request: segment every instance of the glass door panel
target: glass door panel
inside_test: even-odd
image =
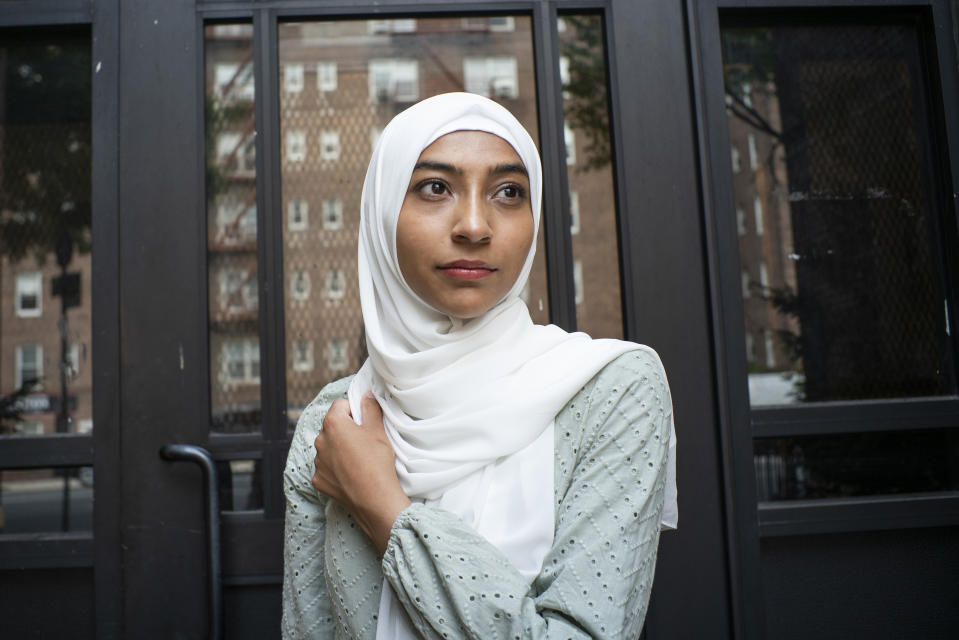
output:
[[[939,213],[931,174],[933,133],[924,104],[926,92],[918,29],[908,24],[886,24],[725,26],[722,31],[727,113],[740,262],[746,352],[751,406],[866,399],[948,395],[955,392]]]
[[[7,439],[69,434],[91,435],[93,427],[92,386],[91,84],[91,43],[88,29],[31,30],[23,33],[5,32],[0,47],[0,335],[0,448]],[[92,467],[0,470],[0,533],[92,531]]]
[[[91,278],[90,121],[91,114],[90,39],[87,33],[33,32],[26,36],[5,35],[0,48],[0,269],[0,407],[0,434],[41,435],[56,433],[89,433],[92,429],[91,320]]]
[[[212,431],[222,433],[259,432],[261,425],[259,312],[254,106],[253,26],[247,24],[208,24],[205,28],[205,102],[208,276],[209,356]]]
[[[607,84],[604,29],[602,15],[569,15],[559,17],[558,27],[560,76],[563,88],[564,133],[569,194],[571,244],[573,252],[573,274],[577,329],[594,337],[623,338],[623,330],[617,222]]]
[[[721,29],[731,176],[737,234],[750,406],[768,415],[786,412],[798,430],[811,403],[948,396],[956,392],[946,273],[955,248],[955,226],[937,191],[933,140],[942,138],[927,110],[928,86],[919,28],[913,20],[798,22],[755,19],[747,23],[726,20]],[[757,494],[760,501],[853,497],[956,490],[957,484],[956,428],[917,429],[904,417],[901,430],[814,434],[754,439],[754,454]]]

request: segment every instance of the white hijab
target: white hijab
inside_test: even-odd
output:
[[[504,298],[485,314],[472,320],[455,319],[430,307],[413,292],[402,276],[396,253],[396,225],[414,166],[421,152],[439,137],[458,130],[484,131],[502,138],[513,147],[528,171],[535,238],[539,228],[542,186],[538,152],[526,129],[503,107],[487,98],[465,93],[449,93],[427,99],[398,114],[383,131],[371,159],[362,194],[358,257],[359,288],[369,356],[349,387],[349,399],[354,419],[361,421],[360,400],[371,389],[383,410],[385,428],[396,454],[396,468],[401,485],[411,499],[438,505],[457,514],[499,549],[530,582],[536,576],[552,543],[554,524],[553,418],[600,369],[624,352],[647,347],[619,340],[593,340],[583,333],[570,334],[555,326],[534,325],[520,296],[532,266],[535,246],[533,242],[518,280]],[[377,639],[416,637],[391,590],[384,585],[378,620]],[[675,527],[675,479],[670,471],[664,514],[663,525]],[[674,468],[672,437],[668,469]]]

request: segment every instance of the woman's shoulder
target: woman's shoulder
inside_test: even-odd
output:
[[[637,345],[636,349],[625,352],[608,363],[587,382],[557,416],[557,422],[563,425],[564,432],[579,431],[581,443],[587,441],[601,433],[608,437],[619,431],[628,429],[628,425],[640,419],[653,408],[671,413],[671,398],[664,368],[656,351],[643,345]]]
[[[649,386],[668,389],[665,370],[657,352],[646,345],[637,345],[637,347],[620,355],[605,365],[581,390],[577,395],[582,399],[599,395],[616,395],[622,393],[627,389],[634,389],[645,386]]]
[[[321,411],[324,415],[330,406],[335,400],[346,398],[349,387],[354,376],[353,374],[333,381],[324,386],[317,395],[304,410],[304,414],[310,411],[314,412]]]
[[[333,381],[324,386],[310,403],[304,408],[297,422],[297,431],[304,430],[315,430],[310,440],[312,440],[319,431],[322,421],[333,402],[338,399],[345,399],[351,382],[354,376],[350,375]]]

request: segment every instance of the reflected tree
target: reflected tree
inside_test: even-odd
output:
[[[55,43],[22,40],[0,50],[0,69],[3,125],[0,142],[0,252],[13,264],[31,253],[41,265],[53,254],[65,234],[77,252],[88,253],[91,248],[90,120],[91,70],[89,40],[79,36],[74,42],[59,35]]]
[[[582,15],[571,15],[562,17],[573,36],[560,38],[560,54],[568,60],[569,80],[564,86],[564,109],[567,122],[571,128],[585,134],[586,142],[583,148],[586,154],[586,161],[579,164],[577,171],[586,171],[603,168],[611,164],[611,155],[605,53],[602,21],[598,16]]]

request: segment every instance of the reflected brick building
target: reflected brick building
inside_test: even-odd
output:
[[[286,357],[287,412],[291,423],[325,383],[357,370],[366,356],[356,279],[356,246],[362,185],[372,149],[383,127],[399,112],[429,95],[452,91],[470,91],[491,97],[510,109],[536,139],[538,134],[530,19],[522,17],[451,18],[289,23],[279,25],[280,152],[283,232],[282,247]],[[251,30],[240,26],[207,27],[207,97],[216,108],[208,113],[208,183],[209,283],[211,396],[214,422],[227,431],[258,421],[260,393],[256,211]],[[616,236],[611,167],[593,169],[582,164],[589,156],[585,138],[566,128],[577,305],[582,329],[599,336],[622,336],[617,252],[611,250]],[[525,295],[535,322],[548,323],[545,259],[540,234],[540,251]]]

